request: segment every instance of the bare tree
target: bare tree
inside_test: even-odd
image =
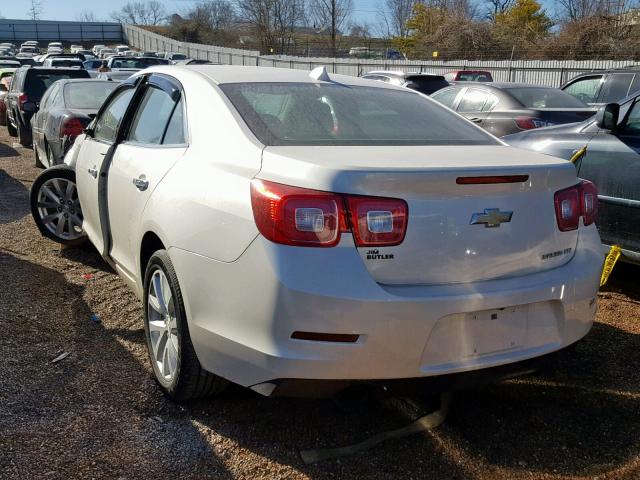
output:
[[[514,4],[514,0],[483,0],[486,4],[487,17],[493,21],[495,21],[496,16],[504,12],[508,9]],[[566,0],[569,1],[574,1],[572,0]],[[561,2],[562,0],[558,0]]]
[[[208,28],[214,31],[219,31],[229,28],[236,19],[236,13],[230,1],[226,0],[204,0],[197,4],[192,11],[188,13],[188,17],[195,22],[198,26]]]
[[[127,2],[120,10],[111,13],[111,18],[116,21],[122,23],[145,25],[158,25],[164,22],[166,18],[166,11],[163,4],[156,0],[150,0]]]
[[[76,20],[82,22],[97,22],[98,20],[96,17],[94,12],[90,10],[83,10],[76,15]]]
[[[383,24],[383,36],[404,38],[408,35],[407,22],[412,17],[414,6],[421,0],[384,0],[380,7]]]
[[[327,31],[329,35],[329,43],[332,56],[336,57],[338,36],[348,20],[353,10],[353,5],[352,0],[310,0],[309,11],[312,20],[315,27]]]
[[[42,0],[30,0],[30,7],[27,13],[29,18],[35,21],[40,19],[40,17],[44,9]]]
[[[292,44],[295,28],[305,20],[305,7],[304,0],[237,0],[237,6],[240,17],[252,26],[254,31],[258,37],[263,50],[269,52],[286,53]]]

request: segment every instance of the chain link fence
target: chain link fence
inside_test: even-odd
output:
[[[589,71],[636,66],[640,67],[639,63],[629,60],[489,60],[483,61],[455,60],[383,60],[261,55],[259,51],[238,49],[182,42],[130,25],[124,25],[123,29],[129,44],[141,50],[148,51],[177,52],[184,54],[191,58],[205,60],[220,64],[273,67],[309,70],[324,65],[330,73],[335,73],[356,76],[375,70],[398,70],[442,74],[454,70],[470,69],[475,70],[485,70],[491,72],[495,81],[528,83],[558,87],[576,75]]]

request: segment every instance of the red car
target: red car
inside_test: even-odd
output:
[[[488,71],[474,70],[457,70],[449,72],[444,75],[446,80],[450,82],[453,81],[468,81],[489,82],[493,82],[492,74]]]
[[[6,111],[6,105],[4,101],[10,87],[11,79],[11,75],[3,75],[0,79],[0,126],[6,126],[7,122]]]

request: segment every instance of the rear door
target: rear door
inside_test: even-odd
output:
[[[457,112],[478,125],[485,128],[485,121],[494,105],[497,103],[497,97],[484,89],[473,87],[467,87],[461,97],[457,107]]]
[[[106,192],[106,178],[108,167],[107,157],[113,153],[116,143],[117,134],[126,112],[135,92],[135,85],[123,85],[113,94],[98,114],[92,128],[92,134],[88,134],[80,146],[75,167],[79,198],[83,213],[83,228],[90,240],[104,257],[107,253],[105,249],[105,235],[102,228],[106,226],[106,219],[101,213],[100,203],[101,193]]]
[[[587,104],[592,105],[597,103],[601,87],[604,81],[604,74],[595,74],[578,79],[570,83],[561,89]]]
[[[579,167],[579,176],[595,183],[599,190],[600,209],[596,223],[602,239],[603,243],[610,245],[616,244],[625,249],[640,253],[640,102],[636,101],[629,111],[619,130],[615,134],[599,133],[589,143],[587,152]]]
[[[602,104],[618,102],[628,96],[635,74],[633,73],[622,73],[617,72],[608,74],[602,86],[597,102]]]
[[[135,277],[137,253],[139,249],[138,228],[147,202],[157,186],[171,168],[183,155],[186,149],[184,105],[179,83],[165,76],[151,75],[143,89],[140,101],[132,118],[128,133],[115,152],[109,171],[108,180],[108,195],[109,228],[112,243],[110,255],[127,276]]]

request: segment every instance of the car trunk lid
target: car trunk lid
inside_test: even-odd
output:
[[[557,226],[554,205],[554,192],[578,183],[573,165],[563,160],[502,146],[443,146],[439,147],[267,147],[264,152],[260,179],[301,187],[347,194],[399,198],[407,202],[409,215],[406,236],[400,245],[380,248],[362,247],[358,251],[369,273],[377,282],[390,285],[463,283],[528,274],[557,267],[569,261],[577,244],[578,231],[560,232]],[[524,176],[528,178],[504,183],[481,183],[459,179],[488,176]]]

